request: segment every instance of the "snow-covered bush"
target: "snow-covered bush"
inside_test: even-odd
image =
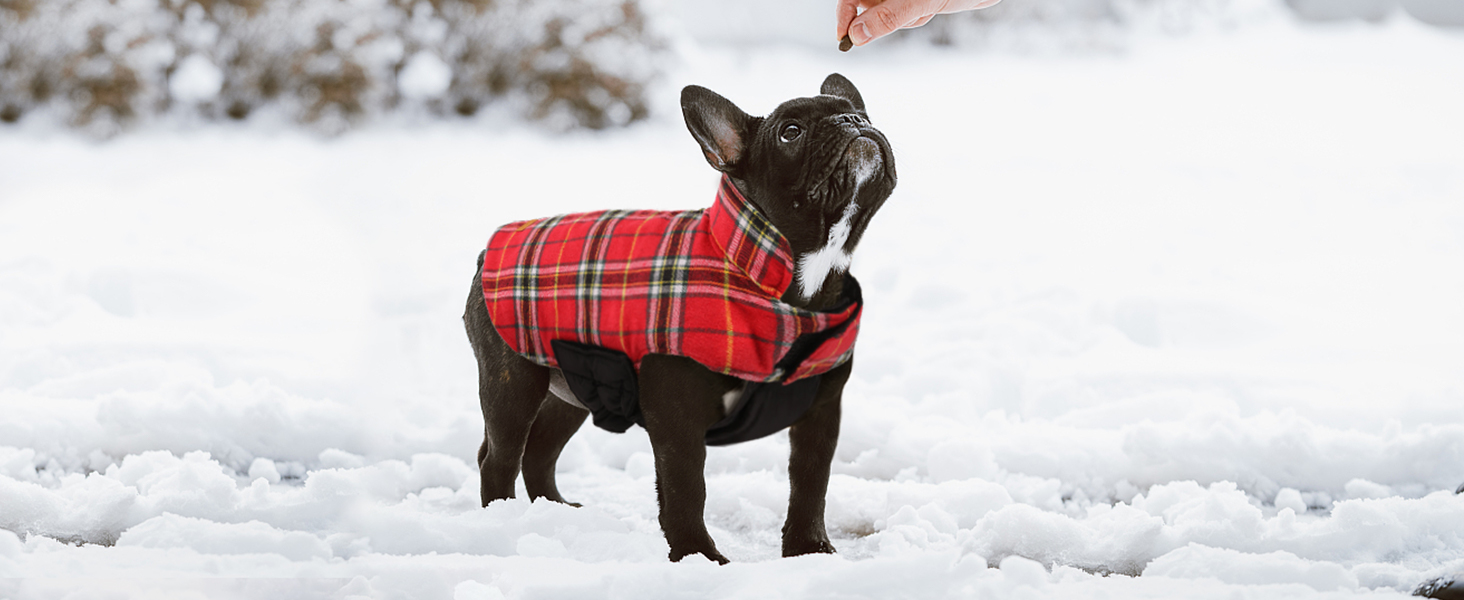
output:
[[[406,17],[398,6],[381,2],[322,0],[274,0],[257,2],[252,6],[215,2],[209,12],[191,2],[184,6],[183,23],[190,39],[188,51],[219,67],[223,76],[216,100],[201,102],[199,108],[209,115],[243,119],[265,105],[276,105],[299,120],[329,132],[341,131],[351,124],[390,110],[396,102],[395,73],[404,57],[399,30]]]
[[[165,70],[174,60],[172,45],[167,41],[168,19],[145,1],[74,0],[64,1],[10,0],[0,11],[0,114],[6,122],[18,120],[30,107],[50,102],[61,106],[68,123],[106,136],[141,115],[153,112],[165,101]]]
[[[556,129],[622,126],[646,116],[645,85],[657,75],[662,44],[635,0],[0,0],[0,121],[14,123],[35,110],[53,110],[71,124],[105,137],[138,120],[167,112],[210,119],[246,119],[262,108],[279,112],[325,132],[340,132],[353,124],[398,110],[442,116],[475,114],[485,106],[498,101]]]
[[[644,86],[655,75],[655,54],[663,48],[649,30],[645,16],[633,0],[568,0],[554,3],[530,0],[496,0],[485,7],[466,2],[438,2],[449,26],[444,32],[420,26],[415,30],[441,39],[440,44],[449,62],[458,66],[445,98],[454,112],[468,116],[476,112],[485,100],[515,94],[532,117],[562,129],[580,126],[596,129],[627,124],[647,116]]]

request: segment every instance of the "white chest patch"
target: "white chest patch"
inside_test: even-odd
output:
[[[851,227],[853,218],[858,208],[856,203],[851,201],[845,209],[838,222],[831,228],[825,245],[818,250],[802,255],[798,262],[798,281],[801,293],[805,299],[812,298],[832,271],[847,271],[853,256],[844,249]]]
[[[811,299],[831,273],[847,271],[852,259],[852,254],[844,248],[852,229],[853,219],[859,208],[856,202],[860,188],[882,165],[882,158],[872,142],[866,139],[860,139],[851,144],[851,157],[859,157],[852,165],[856,182],[849,202],[839,219],[829,231],[825,245],[814,251],[803,254],[798,260],[798,281],[800,292],[805,299]],[[869,148],[853,149],[852,145],[867,144]]]

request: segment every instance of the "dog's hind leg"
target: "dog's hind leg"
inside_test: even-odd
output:
[[[522,364],[516,365],[480,363],[480,401],[485,423],[485,437],[478,453],[481,482],[481,499],[484,506],[494,500],[514,497],[514,485],[519,473],[522,459],[539,408],[547,394],[548,380],[548,369],[514,355]]]
[[[578,506],[565,500],[557,489],[555,474],[556,463],[564,446],[586,419],[589,412],[560,399],[551,392],[542,402],[529,434],[522,461],[522,467],[525,486],[530,499],[546,498],[553,501]]]
[[[480,279],[475,278],[463,318],[468,337],[478,363],[480,404],[485,424],[485,437],[478,453],[481,482],[481,500],[484,506],[494,500],[514,497],[514,486],[534,421],[548,393],[550,369],[532,362],[517,354],[501,338],[492,324],[483,301]],[[483,258],[479,255],[479,273]]]

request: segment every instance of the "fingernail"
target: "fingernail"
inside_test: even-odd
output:
[[[871,37],[868,27],[863,23],[856,23],[850,30],[850,36],[857,45],[862,45],[870,41]]]

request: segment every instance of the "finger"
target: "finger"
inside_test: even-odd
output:
[[[836,35],[835,39],[841,39],[849,33],[849,26],[856,16],[859,0],[838,0],[836,7]]]
[[[888,0],[868,9],[853,20],[850,25],[849,35],[856,45],[862,45],[886,35],[906,25],[935,12],[939,8],[940,0]]]
[[[903,28],[913,28],[922,26],[929,22],[935,15],[927,15],[917,19],[917,20],[911,23],[904,25]]]
[[[970,10],[986,8],[996,4],[1001,0],[948,0],[943,7],[936,11],[937,14],[948,14]]]

